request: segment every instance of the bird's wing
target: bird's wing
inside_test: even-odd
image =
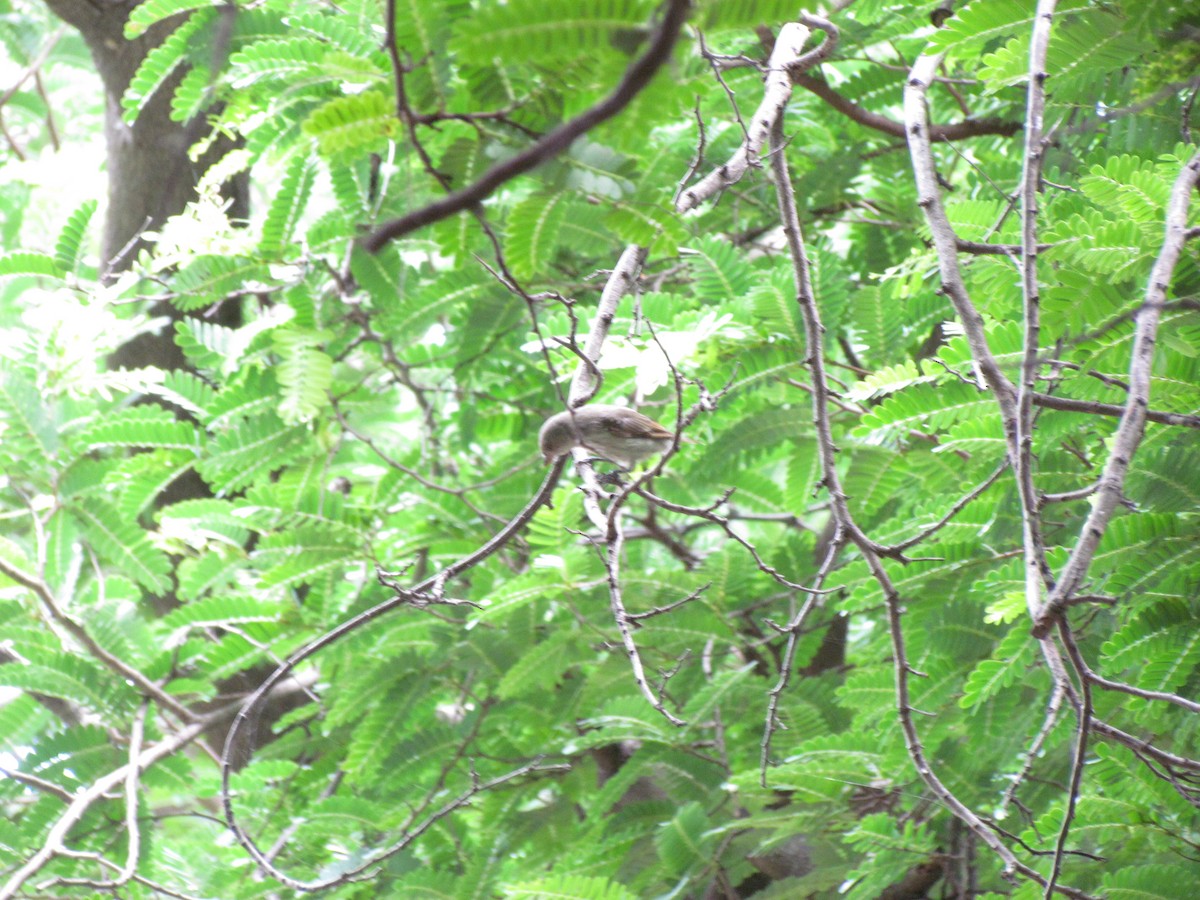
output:
[[[631,437],[654,439],[673,439],[674,432],[665,428],[659,423],[643,415],[635,413],[621,417],[615,416],[605,417],[604,424],[606,429],[613,433],[623,433]]]

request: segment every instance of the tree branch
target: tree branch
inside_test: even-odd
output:
[[[1038,198],[1041,182],[1044,146],[1043,123],[1045,104],[1046,57],[1055,0],[1039,0],[1030,39],[1025,137],[1020,188],[1021,253],[1017,263],[1020,272],[1024,331],[1014,427],[1010,452],[1016,482],[1022,529],[1022,552],[1026,609],[1032,613],[1040,604],[1043,592],[1053,580],[1047,560],[1040,516],[1042,505],[1033,478],[1034,458],[1034,396],[1041,363],[1040,352],[1041,317],[1038,268]],[[1047,895],[1050,896],[1061,865],[1061,850],[1069,823],[1069,815],[1065,820]],[[1082,748],[1086,742],[1086,726],[1081,724],[1079,743]],[[1090,711],[1090,692],[1085,692],[1085,703]]]
[[[256,719],[258,708],[277,684],[293,672],[300,664],[320,651],[394,609],[406,605],[425,606],[436,603],[459,605],[468,602],[444,597],[445,584],[452,578],[478,564],[504,546],[533,516],[539,508],[547,503],[564,467],[566,457],[562,457],[552,465],[538,492],[510,522],[479,549],[410,588],[401,587],[392,577],[381,573],[380,582],[395,591],[396,595],[357,615],[310,641],[292,654],[269,675],[239,709],[229,730],[221,757],[221,796],[226,822],[240,844],[262,869],[283,883],[299,890],[320,890],[348,882],[357,874],[402,850],[433,822],[404,834],[390,846],[373,854],[365,854],[361,862],[331,878],[307,882],[293,878],[275,866],[239,822],[233,807],[232,770],[239,758],[241,734],[248,724]],[[529,769],[522,767],[493,782],[499,784]],[[448,813],[448,809],[437,814],[438,818]]]
[[[618,85],[610,95],[575,118],[559,126],[518,154],[493,166],[474,183],[412,212],[384,223],[364,239],[365,248],[375,254],[388,242],[478,204],[506,182],[529,171],[568,148],[575,139],[622,111],[645,86],[669,57],[690,8],[689,0],[668,0],[663,20],[654,39],[644,54],[631,65]]]
[[[1037,406],[1057,410],[1115,417],[1124,415],[1125,407],[1114,404],[1068,398],[1039,392],[1032,395],[1032,402]],[[1200,428],[1200,416],[1147,409],[1145,415],[1147,421],[1167,425],[1191,428]]]
[[[798,23],[789,22],[781,29],[768,61],[763,98],[753,115],[743,143],[725,164],[716,168],[695,185],[681,192],[676,202],[676,212],[685,213],[696,208],[704,201],[740,180],[752,163],[757,161],[774,124],[781,115],[792,93],[792,67],[800,61],[802,48],[810,33],[808,28]],[[834,43],[834,38],[828,37],[820,49]]]
[[[1129,376],[1129,394],[1087,519],[1082,527],[1079,539],[1055,586],[1035,619],[1033,635],[1040,638],[1047,634],[1085,578],[1097,548],[1123,492],[1126,474],[1143,436],[1149,400],[1155,343],[1163,304],[1184,243],[1191,196],[1200,178],[1200,151],[1197,151],[1180,172],[1173,187],[1167,209],[1163,244],[1151,272],[1145,294],[1145,309],[1139,317],[1134,337]]]
[[[793,81],[796,85],[804,88],[850,119],[864,126],[898,138],[906,137],[905,124],[865,109],[834,91],[824,80],[808,74],[794,74]],[[1012,136],[1021,130],[1021,124],[989,118],[976,120],[970,119],[956,123],[928,126],[928,137],[931,142],[945,142],[986,135]]]
[[[126,664],[101,646],[82,625],[62,610],[48,585],[43,581],[0,559],[0,572],[33,592],[47,609],[52,619],[61,625],[65,631],[81,643],[90,654],[118,676],[131,682],[147,697],[152,699],[163,708],[170,711],[186,722],[195,721],[195,716],[190,710],[135,668]]]

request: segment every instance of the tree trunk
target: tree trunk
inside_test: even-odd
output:
[[[141,236],[183,211],[195,194],[195,187],[205,168],[233,147],[228,140],[217,141],[205,156],[196,162],[188,158],[188,150],[202,134],[203,117],[183,124],[170,119],[170,99],[181,72],[152,95],[133,126],[122,120],[121,97],[145,56],[167,37],[177,23],[173,20],[157,24],[132,41],[124,37],[124,27],[131,11],[141,0],[93,3],[88,0],[47,0],[48,8],[81,33],[90,50],[105,93],[105,120],[108,202],[101,243],[101,269],[109,277],[130,267],[145,242]],[[153,366],[165,369],[183,368],[185,362],[169,327],[156,334],[144,334],[119,349],[109,361],[114,368]],[[225,188],[232,201],[230,217],[243,220],[248,214],[246,178],[242,177]],[[215,320],[234,325],[240,318],[236,304],[223,304]],[[168,304],[162,304],[153,312],[175,321],[182,316]]]

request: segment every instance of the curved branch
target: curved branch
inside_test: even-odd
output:
[[[619,113],[647,84],[669,57],[686,17],[690,5],[688,0],[668,0],[665,16],[654,39],[644,54],[631,65],[618,85],[610,95],[575,118],[554,129],[520,153],[495,165],[472,184],[423,207],[381,225],[364,240],[365,249],[376,254],[387,242],[479,204],[505,182],[529,171],[568,148],[573,141],[591,129]]]
[[[238,712],[227,735],[221,758],[221,799],[226,822],[239,843],[263,870],[287,886],[304,891],[316,891],[346,883],[359,873],[402,850],[432,824],[432,820],[404,834],[393,844],[333,878],[313,881],[295,879],[276,867],[239,822],[233,808],[232,769],[240,747],[239,737],[246,725],[255,720],[258,708],[275,686],[292,672],[301,663],[323,649],[394,609],[407,604],[425,606],[435,603],[458,605],[469,601],[447,599],[441,595],[448,580],[483,561],[504,546],[532,517],[539,508],[548,502],[565,466],[565,455],[552,465],[541,487],[524,509],[482,547],[411,588],[403,588],[389,577],[381,575],[381,582],[395,591],[396,595],[357,615],[309,642],[292,654],[267,677],[246,701]],[[480,791],[531,771],[535,764],[528,764],[481,786]],[[439,818],[449,813],[448,808],[435,815]]]

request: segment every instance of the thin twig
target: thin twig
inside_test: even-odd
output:
[[[1043,719],[1041,727],[1024,754],[1024,761],[1020,770],[1012,779],[1005,791],[998,808],[997,816],[1004,812],[1009,804],[1015,801],[1017,791],[1023,783],[1037,760],[1047,739],[1057,724],[1066,692],[1062,685],[1055,682]]]
[[[1067,789],[1066,806],[1056,842],[1051,873],[1045,886],[1044,900],[1052,900],[1057,881],[1060,876],[1067,838],[1076,812],[1086,758],[1091,719],[1094,713],[1090,681],[1083,675],[1086,669],[1079,649],[1071,633],[1069,624],[1064,620],[1058,620],[1059,636],[1067,650],[1068,657],[1075,666],[1079,679],[1080,704],[1077,713],[1076,746],[1073,754],[1070,780]]]

